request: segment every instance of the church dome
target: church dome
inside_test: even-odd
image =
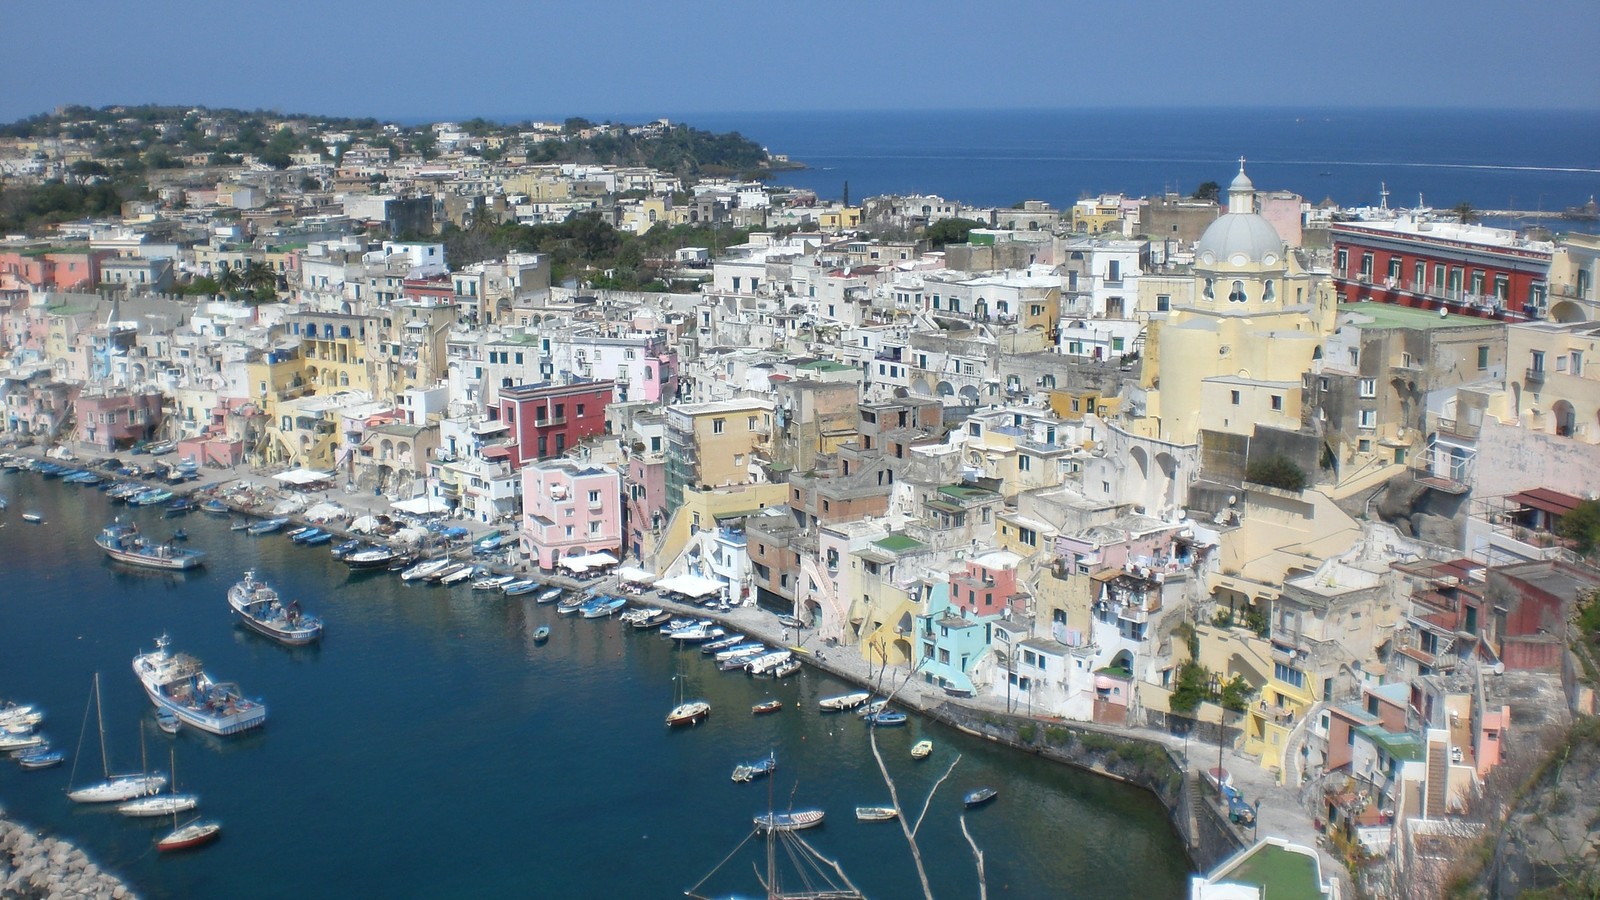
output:
[[[1203,265],[1228,265],[1232,266],[1275,265],[1283,259],[1284,241],[1273,226],[1263,217],[1256,213],[1228,213],[1215,220],[1205,231],[1196,245],[1196,259]]]

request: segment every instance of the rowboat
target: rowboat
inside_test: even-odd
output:
[[[776,699],[770,699],[757,703],[752,706],[752,715],[759,715],[775,713],[781,710],[783,705],[781,700]]]
[[[927,758],[931,754],[933,747],[933,741],[925,739],[917,742],[911,749],[910,754],[913,759],[920,760]]]
[[[899,816],[897,810],[891,806],[862,806],[855,809],[856,818],[861,821],[871,821],[876,822],[893,820]]]
[[[775,754],[754,762],[736,766],[732,773],[731,778],[734,782],[747,783],[757,778],[771,774],[776,768]]]
[[[997,797],[998,793],[997,789],[985,786],[970,791],[964,795],[963,801],[965,806],[969,808],[980,806],[991,801]]]
[[[864,718],[868,725],[874,727],[887,727],[902,726],[906,724],[908,720],[907,714],[899,711],[886,709],[870,714]]]
[[[821,824],[824,818],[824,811],[817,809],[803,809],[784,813],[772,812],[756,815],[753,820],[758,830],[769,831],[794,831],[815,827]]]
[[[825,711],[841,711],[853,709],[868,702],[872,696],[870,692],[860,691],[824,698],[819,703],[820,708]]]
[[[535,631],[533,637],[535,643],[544,643],[549,637],[551,630],[548,625],[541,625]]]

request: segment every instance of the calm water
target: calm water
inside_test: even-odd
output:
[[[1242,154],[1258,189],[1290,189],[1316,203],[1328,196],[1347,206],[1379,203],[1380,183],[1388,182],[1390,206],[1415,206],[1419,191],[1427,204],[1443,210],[1465,201],[1480,209],[1558,210],[1581,204],[1600,191],[1600,111],[1307,110],[980,110],[808,113],[687,114],[676,118],[713,131],[735,130],[812,168],[780,176],[779,182],[815,189],[823,198],[839,198],[847,181],[852,200],[880,194],[926,192],[974,204],[1007,206],[1026,199],[1043,199],[1063,208],[1080,197],[1108,191],[1143,196],[1174,190],[1187,194],[1207,180],[1227,185]],[[1595,225],[1567,223],[1558,228],[1593,230]]]
[[[731,783],[732,766],[777,750],[776,804],[826,808],[829,821],[807,836],[873,897],[912,896],[916,878],[897,826],[855,822],[853,806],[888,802],[859,720],[815,713],[816,700],[846,687],[810,671],[781,686],[717,672],[699,652],[680,653],[652,634],[554,615],[554,609],[457,588],[414,587],[386,574],[353,577],[322,548],[299,548],[280,536],[249,538],[197,513],[180,522],[210,555],[206,569],[188,576],[144,574],[106,562],[90,541],[114,510],[99,492],[27,474],[0,475],[0,492],[12,501],[0,532],[0,695],[46,706],[45,730],[59,747],[74,750],[95,670],[100,671],[113,767],[138,766],[140,725],[152,716],[129,662],[161,633],[270,706],[267,728],[226,742],[188,730],[174,739],[149,728],[148,754],[163,765],[175,747],[179,787],[201,794],[201,812],[226,824],[220,843],[183,857],[159,858],[151,844],[168,823],[142,823],[64,799],[71,765],[35,773],[0,763],[0,800],[17,818],[70,838],[152,897],[534,896],[671,897],[695,883],[744,838],[751,815],[767,807],[768,785]],[[915,722],[879,738],[905,796],[919,798],[958,751],[965,756],[935,801],[922,835],[924,854],[940,896],[975,896],[974,868],[956,821],[960,793],[981,782],[999,785],[1002,799],[969,817],[986,857],[991,896],[1170,897],[1182,894],[1186,869],[1181,845],[1148,795]],[[222,595],[248,565],[329,623],[324,646],[292,652],[233,625]],[[670,733],[661,724],[680,662],[692,691],[705,695],[716,710],[706,726]],[[752,891],[753,844],[706,889]],[[133,512],[145,533],[162,536],[176,525],[151,511]],[[747,708],[770,692],[787,703],[776,716],[751,718]],[[91,724],[77,781],[100,774]],[[937,743],[933,759],[913,764],[906,751],[923,735]],[[554,635],[538,648],[530,635],[548,622]],[[26,525],[20,512],[43,511],[47,525]]]

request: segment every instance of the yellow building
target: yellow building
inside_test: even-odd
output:
[[[859,227],[862,221],[862,210],[858,207],[851,206],[823,209],[818,212],[817,217],[818,227],[825,231],[836,231]]]
[[[1148,396],[1147,415],[1154,419],[1159,438],[1181,444],[1195,443],[1200,430],[1219,427],[1222,419],[1238,416],[1231,408],[1217,409],[1205,403],[1208,379],[1229,378],[1232,386],[1216,390],[1247,392],[1245,386],[1260,384],[1267,398],[1283,383],[1300,381],[1335,321],[1331,282],[1321,274],[1307,270],[1266,219],[1255,211],[1255,189],[1242,168],[1229,189],[1229,211],[1210,225],[1197,243],[1192,297],[1171,296],[1167,319],[1151,331],[1147,345],[1155,344],[1155,376]]]
[[[774,405],[770,399],[738,398],[697,404],[678,404],[667,407],[667,457],[666,494],[668,506],[675,509],[683,503],[687,488],[708,489],[725,486],[747,484],[764,480],[756,457],[769,453]]]
[[[682,502],[674,508],[670,518],[643,562],[656,573],[660,573],[682,553],[694,531],[715,527],[718,518],[767,508],[784,506],[788,495],[786,485],[779,482],[733,486],[702,490],[689,486],[684,487]]]

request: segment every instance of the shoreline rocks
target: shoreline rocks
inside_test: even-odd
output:
[[[105,872],[80,849],[67,840],[36,834],[24,826],[0,817],[0,897],[28,900],[46,900],[58,897],[90,897],[122,900],[138,896],[117,877]]]

